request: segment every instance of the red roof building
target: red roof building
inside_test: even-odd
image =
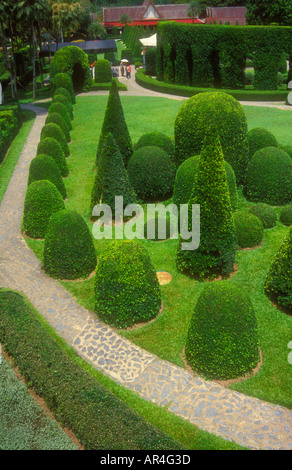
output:
[[[108,7],[103,7],[103,24],[106,29],[109,29],[115,27],[120,27],[125,26],[120,23],[121,16],[126,14],[133,21],[128,25],[156,26],[159,21],[173,21],[187,23],[192,23],[194,20],[187,15],[187,4],[179,4],[159,5],[155,6],[152,0],[144,0],[143,4],[139,6]],[[204,21],[195,18],[193,23],[204,23]]]
[[[245,16],[247,11],[246,7],[206,7],[206,17],[205,24],[213,24],[215,20],[217,24],[224,24],[228,22],[231,25],[246,25],[246,20]]]

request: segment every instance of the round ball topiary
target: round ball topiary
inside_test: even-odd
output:
[[[199,296],[188,330],[185,348],[185,353],[188,363],[193,370],[207,379],[218,380],[234,379],[243,376],[254,369],[260,360],[258,340],[258,328],[254,309],[248,296],[243,292],[242,288],[226,282],[208,285]]]
[[[277,221],[277,215],[275,209],[269,205],[264,203],[260,203],[253,205],[249,210],[249,212],[259,218],[263,224],[264,229],[267,229],[272,228],[276,225]]]
[[[61,115],[64,119],[66,123],[69,130],[70,132],[72,129],[71,119],[67,109],[62,103],[58,102],[53,102],[50,106],[48,110],[48,113],[57,113]]]
[[[88,227],[86,223],[80,214],[65,209],[56,213],[51,216],[45,236],[44,251],[44,268],[46,273],[55,278],[60,279],[66,279],[70,280],[88,277],[95,269],[97,260],[92,237]]]
[[[37,155],[42,154],[51,156],[55,161],[60,171],[62,177],[68,177],[69,171],[64,153],[58,141],[52,137],[48,137],[40,140],[37,149]]]
[[[138,197],[144,201],[149,200],[162,200],[167,198],[172,194],[175,175],[175,168],[169,155],[163,150],[158,147],[152,146],[147,146],[134,151],[128,163],[128,173],[131,184]]]
[[[69,115],[71,120],[73,119],[73,106],[71,101],[63,94],[57,94],[55,93],[52,99],[52,102],[55,103],[60,103],[64,105]]]
[[[49,112],[51,113],[48,113],[45,123],[45,124],[52,123],[57,124],[61,129],[66,139],[67,143],[71,141],[70,132],[67,124],[65,118],[64,120],[63,116],[58,113],[54,112]]]
[[[173,198],[173,203],[177,205],[182,204],[187,204],[191,196],[195,181],[198,169],[200,156],[195,156],[189,158],[182,163],[177,170],[175,179],[174,183]],[[234,212],[237,208],[237,191],[236,180],[234,172],[230,164],[225,161],[225,168],[230,198],[231,206]]]
[[[135,144],[134,149],[137,150],[142,147],[149,146],[154,146],[158,147],[162,149],[171,157],[172,161],[174,161],[174,144],[172,138],[160,132],[157,132],[153,131],[151,132],[145,133],[145,134],[141,136],[137,143]]]
[[[201,152],[205,138],[209,133],[211,128],[217,130],[220,140],[225,160],[231,165],[235,173],[237,184],[241,184],[244,180],[246,168],[248,151],[247,132],[247,122],[245,113],[240,103],[230,95],[222,92],[204,92],[193,96],[184,103],[177,114],[175,122],[175,155],[177,167],[188,158]]]
[[[282,208],[280,215],[280,220],[284,225],[288,226],[292,225],[292,204],[290,204]]]
[[[68,144],[64,134],[60,126],[54,123],[49,123],[44,125],[41,131],[41,135],[40,138],[41,140],[48,137],[52,137],[58,141],[64,153],[65,157],[68,157],[70,154],[70,152]]]
[[[25,198],[23,215],[22,228],[26,235],[33,238],[44,238],[49,221],[52,214],[61,210],[65,209],[64,200],[54,184],[47,180],[38,180],[40,181],[35,181],[30,184],[27,189]]]
[[[28,182],[28,186],[35,181],[43,180],[47,180],[54,184],[64,199],[67,197],[66,190],[60,171],[55,161],[51,156],[39,154],[31,161],[29,169]]]
[[[54,89],[53,94],[53,98],[57,95],[63,95],[68,101],[71,105],[73,110],[73,105],[71,96],[69,92],[66,88],[60,86],[60,87]]]
[[[280,148],[283,150],[292,158],[292,146],[286,145],[279,145],[279,149]]]
[[[76,100],[72,81],[70,77],[67,73],[58,73],[51,77],[51,85],[52,95],[54,95],[55,90],[58,88],[62,88],[66,89],[69,94],[71,98],[72,104],[76,104]]]
[[[154,267],[151,262],[150,257],[146,249],[138,242],[131,240],[118,240],[109,244],[99,257],[95,278],[95,310],[100,319],[111,325],[121,328],[125,328],[141,322],[147,322],[156,317],[159,312],[161,305],[161,296],[159,284]]]
[[[259,245],[262,241],[263,237],[263,231],[264,229],[263,224],[259,218],[252,214],[243,211],[239,211],[234,213],[233,218],[234,219],[235,231],[237,243],[240,248],[252,248]]]
[[[272,132],[264,128],[254,128],[249,131],[247,135],[248,142],[249,148],[249,159],[251,159],[254,154],[259,150],[263,148],[270,147],[278,147],[278,144],[276,139]]]
[[[263,202],[272,205],[283,205],[289,203],[292,199],[292,159],[286,152],[278,148],[272,147],[267,147],[256,152],[248,164],[244,192],[248,200],[256,202]]]
[[[95,82],[98,83],[110,83],[112,80],[112,73],[111,66],[110,62],[106,59],[100,59],[96,61],[95,66]]]

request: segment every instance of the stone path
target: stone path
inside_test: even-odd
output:
[[[120,336],[113,330],[98,320],[95,314],[78,305],[72,296],[55,280],[45,275],[39,261],[28,247],[21,234],[22,213],[30,161],[35,156],[41,130],[44,124],[46,111],[33,105],[22,105],[36,112],[36,118],[6,191],[0,207],[0,285],[9,288],[23,292],[35,307],[78,354],[96,368],[120,384],[137,393],[145,399],[162,406],[167,406],[170,411],[196,425],[200,428],[251,449],[292,450],[292,411],[242,394],[225,388],[210,381],[206,381],[143,350]]]

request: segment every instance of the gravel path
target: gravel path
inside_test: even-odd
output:
[[[0,207],[0,285],[9,288],[23,292],[35,307],[61,336],[74,348],[77,353],[96,368],[122,385],[132,390],[145,399],[162,406],[167,406],[168,410],[196,425],[200,428],[251,449],[292,450],[292,411],[228,389],[213,382],[204,380],[147,352],[118,335],[115,331],[98,320],[95,314],[78,305],[72,296],[55,280],[45,275],[39,261],[28,247],[21,234],[22,213],[30,161],[34,158],[41,131],[45,120],[46,110],[32,105],[22,105],[36,112],[36,118],[6,191]],[[132,81],[128,92],[135,94],[134,85]],[[139,93],[149,93],[139,87]]]

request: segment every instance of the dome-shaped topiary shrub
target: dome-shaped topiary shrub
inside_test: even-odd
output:
[[[61,115],[64,119],[66,123],[69,130],[70,132],[72,129],[72,125],[70,116],[66,107],[65,105],[59,102],[53,102],[50,106],[48,110],[48,113],[57,113]]]
[[[111,66],[110,62],[106,59],[100,59],[96,61],[95,66],[95,82],[98,83],[110,83],[112,80],[112,73]]]
[[[76,100],[72,81],[70,77],[67,73],[58,73],[53,76],[55,77],[51,77],[51,84],[50,84],[52,92],[52,95],[54,95],[55,90],[59,88],[63,88],[66,89],[69,94],[71,98],[72,104],[76,104]]]
[[[286,145],[279,145],[279,149],[280,148],[283,150],[292,158],[292,146]]]
[[[158,147],[162,149],[171,157],[172,161],[174,161],[174,145],[173,140],[169,136],[164,134],[160,132],[159,132],[154,131],[143,134],[137,142],[134,147],[135,151],[142,147],[149,146],[154,146]]]
[[[60,103],[65,106],[67,111],[69,115],[71,120],[73,120],[73,106],[71,101],[69,97],[69,99],[62,93],[57,94],[55,93],[52,99],[52,103]],[[59,90],[58,88],[57,90]]]
[[[292,225],[292,204],[290,204],[282,208],[280,215],[280,219],[281,223],[287,226],[288,226]]]
[[[68,101],[73,111],[73,106],[71,94],[69,92],[66,88],[60,86],[60,87],[54,89],[53,95],[53,99],[55,96],[59,96],[61,95],[65,97]]]
[[[88,277],[95,269],[97,260],[92,237],[89,229],[86,223],[80,214],[65,209],[56,213],[51,216],[45,237],[44,250],[44,268],[47,274],[55,278],[62,279],[76,279]]]
[[[27,189],[25,198],[23,215],[22,228],[26,235],[33,238],[44,238],[49,221],[52,214],[61,210],[65,209],[64,200],[54,184],[47,180],[38,180],[40,181],[35,181],[30,184]]]
[[[275,302],[281,307],[285,309],[288,313],[292,313],[292,227],[291,227],[272,263],[267,276],[264,288],[267,295],[271,300]]]
[[[61,73],[67,73],[72,82],[72,85],[75,92],[88,91],[92,83],[90,68],[87,55],[80,47],[74,46],[67,46],[62,48],[55,53],[51,63],[51,79],[55,85],[55,77]]]
[[[55,161],[60,171],[62,177],[68,177],[69,171],[64,153],[58,141],[51,137],[46,137],[48,138],[41,139],[38,145],[37,150],[37,155],[42,154],[51,156]]]
[[[63,116],[58,113],[54,112],[50,112],[52,113],[48,113],[45,123],[45,124],[52,123],[56,124],[60,127],[63,132],[67,142],[68,143],[71,141],[70,132],[67,124],[65,118],[64,120]]]
[[[249,159],[259,150],[263,148],[270,147],[278,147],[277,139],[275,137],[272,132],[264,128],[254,128],[249,131],[247,135],[248,142],[249,148]]]
[[[40,138],[41,140],[48,137],[52,137],[58,141],[64,153],[65,157],[69,157],[70,153],[69,147],[65,136],[60,126],[54,123],[49,123],[44,125],[41,131],[41,135]]]
[[[199,297],[188,329],[185,352],[188,363],[193,370],[207,379],[220,380],[234,379],[243,376],[254,369],[260,360],[258,340],[258,330],[256,318],[253,306],[248,296],[243,292],[242,288],[226,282],[207,285]]]
[[[47,180],[54,184],[64,199],[67,197],[66,190],[60,171],[55,161],[51,156],[39,154],[31,161],[29,169],[28,182],[28,186],[34,181],[43,180]]]
[[[193,156],[195,157],[190,157],[181,164],[177,170],[175,179],[174,183],[173,198],[173,203],[178,205],[181,204],[187,204],[191,196],[195,181],[198,169],[199,163],[199,156]],[[235,211],[237,207],[237,191],[236,180],[234,172],[230,164],[225,161],[225,168],[232,210]]]
[[[150,257],[146,249],[138,242],[131,240],[114,241],[103,251],[99,257],[95,278],[95,310],[99,318],[109,324],[121,328],[125,328],[141,322],[147,322],[156,317],[159,312],[161,305],[161,296],[159,284],[154,267],[151,262]]]
[[[259,218],[263,224],[264,229],[268,229],[273,227],[276,225],[277,221],[277,215],[275,209],[271,206],[267,204],[263,203],[258,203],[254,205],[249,209],[249,212]]]
[[[237,243],[240,248],[252,248],[258,246],[262,242],[264,229],[263,224],[259,218],[252,214],[247,212],[242,211],[234,212],[233,219],[234,219],[235,231]]]
[[[129,161],[127,169],[131,184],[138,197],[144,201],[149,200],[161,200],[166,199],[172,194],[175,175],[175,168],[170,157],[165,151],[158,147],[152,146],[146,146],[134,151]]]
[[[260,150],[255,153],[248,164],[246,176],[246,182],[244,188],[244,192],[248,200],[256,202],[263,202],[272,205],[283,205],[292,201],[292,160],[286,152],[278,148],[273,147],[269,147]]]
[[[181,107],[176,117],[175,124],[175,141],[176,163],[177,167],[185,160],[189,157],[200,154],[203,146],[204,140],[211,128],[217,130],[220,140],[225,160],[231,165],[235,173],[237,184],[243,183],[245,174],[248,153],[247,130],[247,122],[245,113],[240,103],[234,97],[222,92],[204,92],[193,96],[186,101]]]

